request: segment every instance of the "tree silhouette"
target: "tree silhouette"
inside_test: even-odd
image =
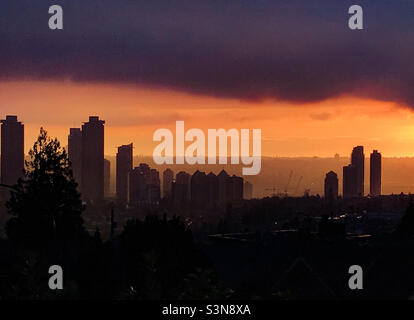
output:
[[[177,298],[182,291],[182,287],[185,277],[192,273],[196,272],[197,268],[205,268],[206,261],[194,242],[191,231],[176,217],[170,220],[156,216],[147,216],[144,221],[136,220],[129,220],[120,236],[121,252],[121,261],[125,267],[124,280],[128,291],[127,298],[144,299],[154,299]]]
[[[76,189],[77,185],[73,177],[71,165],[66,152],[57,139],[51,139],[45,130],[41,127],[40,134],[29,153],[30,160],[25,162],[24,176],[18,182],[11,194],[11,198],[6,204],[9,213],[13,216],[8,222],[6,228],[6,233],[9,239],[17,245],[26,249],[41,249],[53,243],[62,245],[70,241],[83,232],[83,221],[81,217],[82,205],[79,194]]]
[[[412,199],[410,197],[410,200],[404,216],[402,217],[398,226],[397,231],[398,234],[411,236],[414,235],[414,203]]]

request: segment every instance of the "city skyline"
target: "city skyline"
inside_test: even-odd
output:
[[[82,128],[70,128],[68,138],[68,155],[72,162],[73,175],[85,200],[98,202],[111,195],[111,161],[105,158],[103,146],[104,142],[104,127],[105,121],[96,116],[89,116],[89,121],[83,123]],[[142,201],[138,199],[131,199],[131,193],[142,193],[137,186],[143,183],[155,186],[156,190],[144,191],[149,194],[149,199],[159,199],[168,197],[173,194],[174,173],[169,167],[162,172],[162,190],[161,185],[160,172],[155,169],[151,169],[148,164],[142,163],[137,167],[133,165],[133,143],[119,146],[116,158],[116,197],[121,205],[133,201]],[[352,149],[350,160],[350,164],[343,167],[342,196],[348,198],[363,197],[365,193],[365,155],[363,146],[357,146]],[[4,172],[3,166],[10,166],[11,161],[7,162],[12,153],[13,159],[23,157],[23,140],[9,140],[13,132],[22,138],[24,134],[24,125],[18,121],[17,116],[7,115],[6,120],[2,120],[2,160],[2,172]],[[381,161],[382,155],[376,149],[370,154],[369,187],[369,195],[374,196],[381,195],[381,184],[382,168]],[[199,189],[206,189],[208,194],[220,189],[220,182],[216,187],[214,180],[216,176],[212,171],[207,175],[197,169],[191,177],[195,186],[200,185]],[[324,182],[324,196],[335,198],[339,195],[338,176],[332,169],[326,175]],[[220,198],[224,191],[219,192],[217,196],[209,195],[207,203],[223,202]],[[197,193],[197,188],[191,185],[191,199],[204,199],[204,195]],[[244,195],[243,184],[249,187],[250,183],[241,179],[241,199]],[[223,168],[217,175],[218,179],[223,173],[227,174]],[[18,131],[9,129],[16,125],[20,128]],[[248,191],[247,199],[252,197],[252,192]],[[2,175],[2,180],[7,179],[7,175]],[[303,177],[300,177],[298,185],[299,185]],[[135,181],[135,185],[131,185],[131,181]],[[20,148],[19,155],[15,152]],[[131,187],[137,190],[131,192]],[[339,154],[334,157],[339,159]],[[232,178],[238,178],[234,174]],[[292,174],[291,170],[289,182]]]

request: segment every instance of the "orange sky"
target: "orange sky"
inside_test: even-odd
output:
[[[69,127],[78,127],[92,115],[98,115],[106,121],[105,138],[105,154],[115,154],[118,145],[134,142],[134,154],[151,155],[157,143],[152,141],[153,132],[160,128],[174,129],[176,120],[184,120],[186,129],[193,127],[203,129],[206,133],[208,128],[238,128],[262,128],[262,156],[333,156],[336,152],[343,156],[348,156],[355,145],[365,145],[367,155],[374,148],[380,150],[384,156],[414,156],[414,117],[411,111],[397,106],[392,102],[382,102],[351,97],[341,97],[323,102],[304,105],[296,105],[275,101],[255,102],[197,96],[160,89],[150,89],[141,87],[92,84],[80,84],[69,82],[19,82],[0,82],[0,117],[4,118],[6,114],[16,114],[25,125],[25,146],[27,150],[31,147],[40,127],[44,126],[52,136],[56,136],[66,146]]]

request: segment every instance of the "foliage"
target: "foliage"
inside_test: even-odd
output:
[[[25,162],[24,177],[19,180],[6,205],[9,212],[13,217],[7,224],[6,232],[9,239],[28,248],[39,249],[51,242],[71,240],[82,231],[83,222],[81,217],[82,205],[76,183],[73,178],[71,165],[66,152],[60,145],[59,141],[48,136],[46,131],[41,128],[39,136],[29,153],[30,160]]]

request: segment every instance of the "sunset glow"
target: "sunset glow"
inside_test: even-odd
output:
[[[204,130],[211,128],[262,128],[262,151],[264,156],[316,156],[329,157],[337,153],[346,156],[353,145],[362,144],[369,150],[375,148],[381,150],[384,156],[414,156],[414,120],[412,112],[392,102],[378,101],[345,96],[321,102],[298,105],[275,100],[251,101],[207,97],[162,89],[133,86],[90,84],[81,84],[68,81],[64,82],[27,82],[1,82],[0,87],[0,98],[2,102],[2,114],[18,114],[26,126],[25,143],[26,151],[30,148],[38,132],[40,126],[44,126],[52,136],[56,136],[66,146],[69,127],[78,127],[91,115],[95,114],[106,120],[105,138],[105,154],[112,155],[116,153],[116,147],[133,141],[135,147],[134,154],[151,155],[156,143],[152,141],[153,132],[159,128],[174,129],[176,120],[185,120],[186,128],[195,127]]]

